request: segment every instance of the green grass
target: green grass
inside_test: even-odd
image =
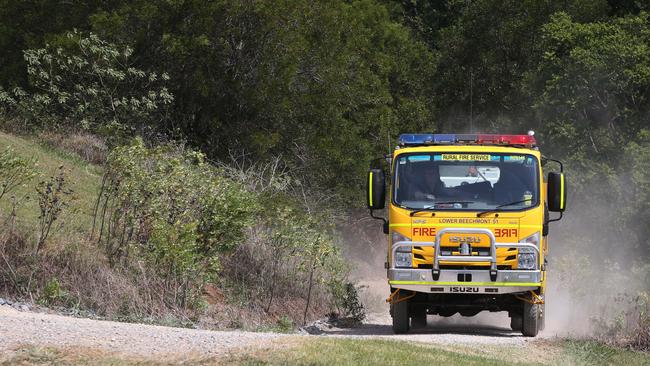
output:
[[[235,365],[447,365],[534,365],[587,366],[616,365],[635,366],[650,365],[650,354],[606,346],[592,341],[560,340],[531,341],[524,345],[433,345],[403,341],[330,338],[308,336],[287,338],[278,341],[273,345],[231,351],[226,358],[202,358],[197,355],[184,354],[182,349],[172,358],[135,358],[94,349],[70,347],[64,348],[26,346],[0,355],[0,366],[17,364],[32,365],[218,365],[224,364]]]
[[[55,224],[56,230],[52,235],[53,239],[58,236],[66,238],[78,237],[89,232],[92,224],[92,215],[95,199],[99,189],[102,171],[99,167],[84,161],[76,155],[54,150],[33,140],[20,137],[0,132],[0,149],[11,148],[22,157],[36,159],[37,176],[12,192],[19,201],[17,212],[18,222],[33,237],[37,235],[39,210],[35,192],[37,183],[56,174],[59,166],[63,166],[67,174],[68,187],[74,192],[68,197],[70,201],[69,205]],[[10,212],[11,204],[11,197],[5,196],[0,203],[0,213],[4,216]]]
[[[309,337],[299,339],[290,346],[279,347],[275,352],[260,352],[233,356],[226,362],[241,365],[424,365],[442,364],[447,365],[614,365],[638,366],[650,364],[650,354],[615,348],[588,341],[567,341],[563,340],[531,342],[522,347],[513,345],[502,346],[494,345],[462,345],[446,346],[386,340],[371,340],[324,338]]]
[[[627,366],[646,365],[650,365],[650,354],[641,352],[612,347],[593,341],[588,341],[566,340],[561,343],[564,351],[557,364],[568,365],[623,365]]]
[[[450,365],[533,365],[537,363],[531,363],[501,360],[495,357],[449,351],[426,345],[399,341],[379,340],[338,339],[309,337],[298,343],[297,347],[283,348],[275,352],[268,352],[261,354],[234,356],[228,362],[244,365],[435,365],[439,364]]]

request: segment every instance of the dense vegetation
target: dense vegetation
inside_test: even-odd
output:
[[[271,179],[288,202],[288,214],[308,228],[311,221],[346,224],[347,214],[359,214],[363,175],[370,159],[388,151],[401,131],[454,132],[522,132],[534,128],[545,154],[565,161],[571,182],[571,207],[561,229],[553,233],[573,251],[589,253],[587,260],[600,263],[605,259],[637,268],[650,258],[649,226],[650,162],[650,8],[641,1],[588,0],[548,1],[491,0],[422,2],[389,0],[319,1],[92,1],[74,2],[9,0],[0,4],[0,87],[0,103],[9,120],[4,127],[35,133],[46,130],[98,135],[111,147],[129,145],[137,135],[151,146],[181,140],[230,174],[229,179],[256,191],[261,183],[232,167],[268,167],[284,173],[279,181]],[[163,222],[151,223],[160,237],[180,236],[192,242],[191,246],[205,246],[206,234],[218,229],[201,222],[202,209],[213,215],[213,202],[192,202],[187,215],[174,209],[176,202],[165,202],[163,208],[181,216],[183,232],[170,232]],[[121,226],[163,203],[125,209],[113,200],[110,213],[126,210],[115,222]],[[209,244],[202,256],[222,247],[246,256],[236,240]],[[135,191],[111,191],[131,206],[129,194],[146,195],[147,186]],[[649,284],[647,267],[639,269],[642,284]],[[103,238],[102,244],[110,258],[113,245]],[[190,192],[184,199],[204,194],[200,190]],[[278,200],[268,198],[262,210]],[[257,169],[262,176],[271,170]]]

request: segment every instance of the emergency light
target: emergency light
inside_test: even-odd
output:
[[[536,140],[533,133],[526,135],[513,135],[491,134],[402,134],[399,138],[399,146],[434,145],[462,145],[466,144],[487,145],[519,146],[532,147],[536,146]]]

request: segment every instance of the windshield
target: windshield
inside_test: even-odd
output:
[[[539,177],[538,160],[531,154],[503,154],[491,153],[487,154],[465,153],[418,153],[400,155],[395,162],[394,188],[393,195],[394,203],[400,206],[413,209],[432,208],[439,210],[484,210],[493,209],[501,205],[509,204],[499,210],[504,211],[515,211],[537,206],[539,201]]]

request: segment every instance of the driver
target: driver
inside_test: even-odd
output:
[[[416,182],[413,194],[415,200],[433,200],[442,196],[448,196],[448,192],[440,178],[437,166],[433,165],[425,167],[422,173],[422,179]]]

